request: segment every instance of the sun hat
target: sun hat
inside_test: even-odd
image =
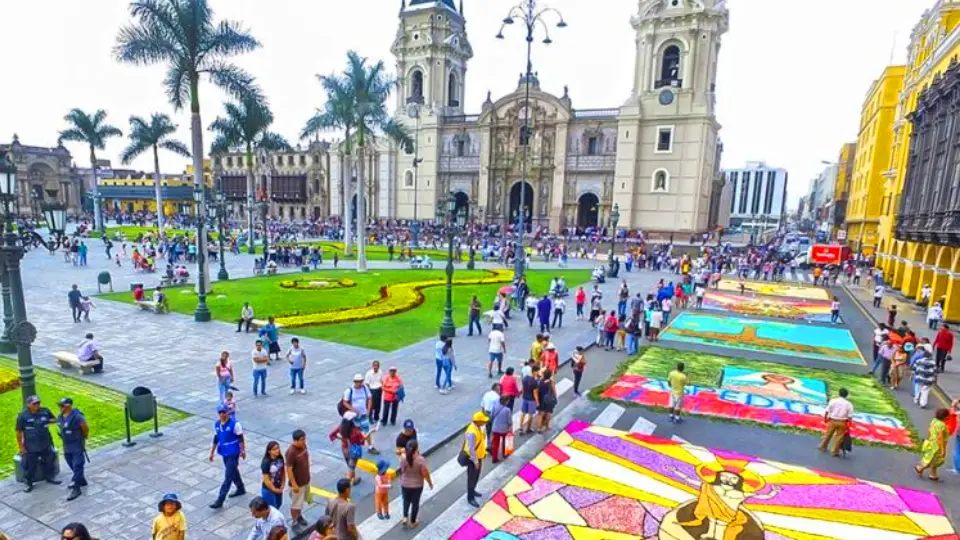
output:
[[[552,342],[548,342],[546,346],[545,347],[546,350],[555,350],[556,348],[555,344]]]
[[[472,420],[473,422],[482,423],[486,423],[490,421],[487,415],[480,410],[473,415]]]
[[[164,494],[158,504],[158,510],[162,512],[164,504],[168,502],[172,502],[176,504],[178,512],[182,508],[182,504],[179,500],[177,494],[173,493]]]
[[[353,378],[353,382],[363,382],[364,378],[363,375],[359,374],[355,374]]]

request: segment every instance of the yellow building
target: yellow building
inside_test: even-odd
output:
[[[853,172],[846,217],[847,242],[853,251],[868,256],[875,252],[879,238],[878,230],[884,193],[884,182],[883,173],[889,169],[891,161],[894,122],[900,92],[903,86],[906,66],[888,66],[870,88],[863,105],[853,167]]]
[[[123,177],[100,179],[98,185],[105,209],[119,210],[128,213],[145,211],[155,213],[157,208],[156,201],[154,174],[141,172]],[[175,175],[161,175],[161,195],[165,215],[169,216],[181,213],[191,213],[195,207],[193,193],[194,182],[193,175],[193,167],[191,163],[185,167],[184,173]],[[213,187],[213,177],[208,159],[204,161],[204,184],[209,189]]]
[[[877,265],[883,270],[886,282],[909,297],[919,299],[923,284],[929,284],[933,289],[932,297],[935,301],[945,296],[944,317],[949,320],[960,320],[960,246],[939,245],[896,238],[895,231],[905,180],[907,176],[912,131],[909,116],[916,108],[919,94],[945,72],[954,58],[960,55],[960,0],[939,0],[923,16],[912,32],[903,86],[895,117],[891,162],[888,170],[884,172],[884,196],[882,200]]]
[[[834,189],[834,200],[832,220],[833,225],[830,238],[836,238],[837,231],[845,228],[845,217],[848,211],[849,196],[849,192],[852,181],[853,167],[853,162],[856,151],[856,143],[844,143],[841,147],[837,162],[837,176]]]

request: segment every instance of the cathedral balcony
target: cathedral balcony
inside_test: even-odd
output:
[[[451,115],[443,116],[442,119],[443,124],[470,124],[475,123],[479,121],[480,115],[478,114],[473,114],[469,115]]]
[[[666,87],[682,88],[683,80],[678,78],[676,79],[664,79],[656,80],[654,84],[654,89],[658,89]]]
[[[480,170],[480,159],[479,155],[473,156],[464,156],[442,155],[439,160],[439,170],[442,172],[464,172],[475,173]]]
[[[568,155],[566,158],[566,170],[574,172],[588,172],[592,171],[605,172],[614,172],[616,161],[616,155]]]
[[[603,118],[615,119],[619,113],[619,109],[615,108],[607,108],[605,109],[588,109],[574,110],[573,115],[575,119],[605,119]]]

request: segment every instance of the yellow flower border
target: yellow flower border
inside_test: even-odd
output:
[[[285,289],[294,289],[318,291],[342,288],[356,287],[356,283],[352,280],[348,278],[344,278],[337,280],[326,278],[315,278],[308,280],[284,280],[280,281],[279,286]],[[326,287],[311,287],[310,282],[324,281],[330,284]]]
[[[365,305],[325,311],[311,314],[275,318],[276,324],[284,328],[291,328],[315,325],[336,324],[366,320],[394,315],[413,309],[421,305],[425,300],[422,290],[429,287],[445,285],[447,280],[440,278],[431,280],[410,282],[380,288],[380,297]],[[487,276],[480,278],[462,278],[453,280],[454,285],[479,285],[505,283],[511,282],[514,275],[512,270],[497,269],[487,271]]]
[[[0,373],[0,393],[2,393],[20,388],[21,384],[19,377],[16,373]]]

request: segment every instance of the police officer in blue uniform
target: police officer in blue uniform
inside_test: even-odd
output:
[[[65,461],[73,473],[71,481],[69,485],[70,491],[66,501],[71,501],[79,497],[82,493],[80,488],[88,485],[84,475],[84,468],[86,459],[85,442],[89,434],[89,429],[84,415],[78,410],[73,408],[73,400],[69,397],[65,397],[58,402],[61,411],[57,418],[57,422],[62,443],[62,450]]]
[[[55,418],[50,410],[41,406],[40,400],[36,395],[27,397],[25,409],[18,414],[16,421],[16,433],[18,446],[24,468],[26,485],[25,492],[33,491],[33,483],[38,467],[42,465],[45,479],[49,483],[58,485],[62,482],[55,478],[56,457],[53,448],[53,442],[48,426],[55,422]]]
[[[246,494],[245,489],[239,469],[239,460],[246,457],[244,437],[241,426],[234,417],[230,416],[228,407],[222,404],[217,407],[218,419],[214,424],[214,436],[208,460],[213,461],[215,451],[222,457],[225,469],[224,478],[217,500],[208,506],[214,509],[218,509],[222,507],[232,483],[236,486],[235,491],[229,495],[232,499]]]

